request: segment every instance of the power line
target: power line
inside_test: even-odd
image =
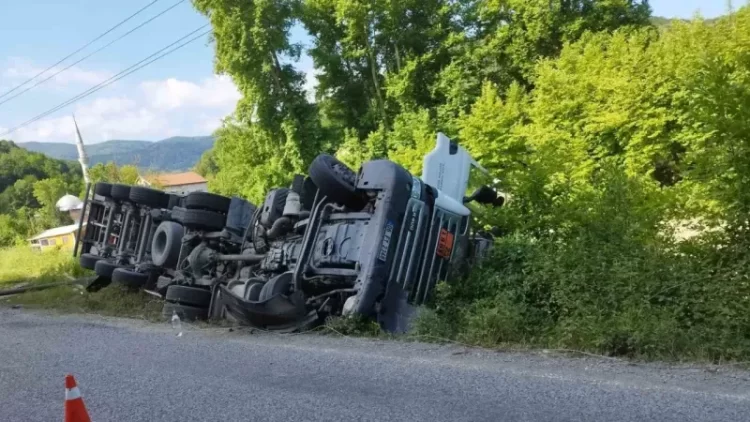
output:
[[[95,42],[99,40],[108,34],[145,10],[160,0],[153,0],[152,2],[146,5],[108,30],[98,36],[83,46],[74,51],[47,68],[36,74],[36,75],[13,88],[0,95],[0,99],[22,87],[48,71],[86,48]]]
[[[179,0],[171,6],[163,11],[125,33],[96,50],[62,69],[43,79],[37,82],[33,85],[1,101],[0,100],[0,105],[4,104],[45,82],[87,59],[125,37],[173,9],[186,0]],[[0,96],[1,99],[4,96]],[[14,90],[18,88],[17,86]]]
[[[209,23],[194,30],[167,46],[159,50],[140,61],[132,65],[110,78],[100,83],[56,106],[8,130],[0,136],[2,137],[14,132],[19,129],[35,122],[106,87],[152,63],[166,56],[195,41],[201,37],[210,33],[210,29],[199,34],[183,42],[186,39],[197,32],[209,26]]]

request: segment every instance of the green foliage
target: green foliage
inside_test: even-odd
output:
[[[214,190],[224,193],[243,193],[256,200],[263,195],[265,187],[288,183],[293,173],[301,171],[322,148],[322,130],[315,105],[308,102],[304,88],[305,76],[284,60],[299,58],[300,46],[289,41],[289,31],[298,14],[299,2],[291,0],[259,1],[209,0],[193,0],[196,9],[208,17],[213,27],[216,51],[216,70],[231,76],[243,95],[237,106],[234,119],[228,119],[217,133],[216,161],[219,169],[211,184]],[[237,174],[248,175],[251,179],[236,179]],[[240,186],[234,186],[232,180],[240,180]],[[242,154],[231,157],[231,152]]]
[[[44,282],[61,281],[61,278],[66,276],[79,277],[86,274],[69,250],[52,249],[41,252],[33,251],[27,243],[13,247],[0,249],[0,286],[29,281]]]
[[[749,81],[745,49],[750,31],[750,9],[743,9],[733,16],[713,22],[675,23],[663,32],[648,30],[590,34],[563,49],[559,58],[538,63],[534,89],[525,94],[512,87],[505,92],[487,84],[469,112],[456,120],[464,145],[502,180],[503,186],[513,197],[510,205],[492,217],[512,235],[500,241],[489,267],[462,283],[442,286],[434,311],[426,313],[418,326],[418,331],[488,346],[508,342],[589,350],[607,354],[657,358],[746,359],[750,354],[750,331],[747,259],[747,168],[745,143]],[[678,242],[667,223],[680,218],[697,219],[709,226],[720,225],[726,229]]]
[[[499,225],[508,236],[498,241],[496,258],[467,281],[441,285],[433,307],[421,314],[417,332],[485,345],[510,342],[592,350],[609,354],[651,357],[747,358],[750,354],[750,308],[746,249],[750,251],[750,149],[747,139],[750,122],[750,7],[714,21],[651,23],[649,4],[638,0],[491,0],[376,2],[329,0],[266,1],[194,0],[199,10],[210,17],[216,34],[217,70],[230,74],[244,94],[233,117],[218,132],[213,157],[217,170],[211,185],[217,190],[260,200],[267,189],[285,184],[319,152],[332,152],[354,169],[367,159],[388,157],[419,175],[424,154],[432,148],[437,130],[457,140],[497,179],[511,199],[503,210],[477,209],[481,225]],[[302,93],[302,76],[284,62],[296,60],[300,47],[289,42],[289,27],[299,21],[313,37],[310,53],[316,68],[315,104]],[[697,223],[699,236],[683,241],[673,226],[686,221]]]
[[[57,211],[55,207],[56,201],[67,193],[78,194],[84,190],[80,168],[77,163],[61,161],[49,158],[39,153],[31,152],[17,146],[11,142],[0,140],[0,247],[9,246],[20,242],[37,231],[56,226],[69,221],[68,216]]]
[[[218,166],[216,163],[214,151],[213,149],[209,149],[202,154],[197,164],[195,165],[193,170],[205,178],[210,178],[218,172]]]
[[[89,169],[89,176],[93,184],[94,183],[99,182],[118,183],[132,185],[136,184],[140,174],[138,168],[134,165],[126,165],[118,167],[114,162],[109,162],[105,164],[100,163],[93,166]]]

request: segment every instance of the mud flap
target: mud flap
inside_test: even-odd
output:
[[[408,292],[404,290],[394,283],[392,283],[387,290],[386,294],[381,303],[380,309],[377,318],[379,324],[384,331],[397,334],[406,333],[411,327],[413,320],[416,316],[417,312],[417,308],[407,302],[408,296]]]

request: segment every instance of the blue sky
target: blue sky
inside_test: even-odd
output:
[[[206,37],[90,96],[10,135],[11,139],[21,142],[35,140],[39,141],[72,142],[73,136],[70,114],[75,112],[85,140],[90,143],[113,139],[139,139],[156,140],[175,135],[197,136],[209,134],[220,125],[221,119],[232,111],[239,96],[230,79],[213,75],[213,50]],[[0,95],[49,66],[153,0],[35,0],[6,2],[3,6],[3,24],[0,28]],[[80,93],[207,23],[207,19],[196,12],[189,1],[185,0],[172,10],[125,38],[55,78],[0,106],[0,134]],[[656,16],[690,18],[698,9],[704,17],[715,17],[726,12],[726,2],[722,0],[651,0],[651,5]],[[178,0],[159,0],[145,11],[99,42],[62,65],[72,62],[174,4]],[[308,84],[313,85],[312,64],[308,56],[303,58],[297,67],[309,73]],[[293,36],[296,40],[306,41],[303,31],[295,30]]]

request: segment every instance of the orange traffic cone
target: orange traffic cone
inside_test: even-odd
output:
[[[92,422],[88,414],[81,395],[80,391],[77,386],[75,379],[72,375],[67,375],[65,379],[65,384],[66,388],[65,393],[65,417],[64,422]]]

